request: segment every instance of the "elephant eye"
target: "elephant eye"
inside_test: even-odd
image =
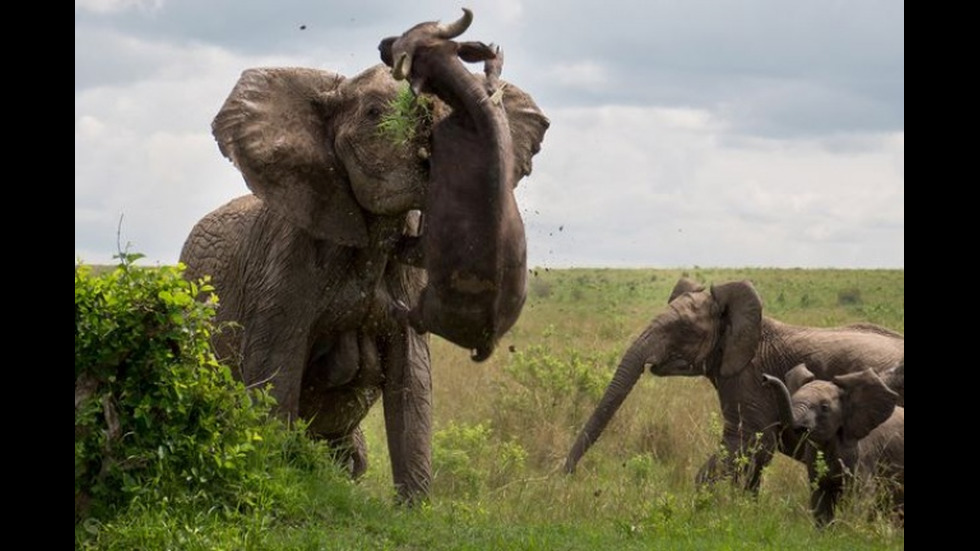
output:
[[[826,402],[821,402],[820,405],[820,410],[825,413],[830,411],[830,404]]]
[[[378,105],[372,105],[367,108],[366,117],[373,119],[378,119],[382,116],[383,112],[383,108]]]

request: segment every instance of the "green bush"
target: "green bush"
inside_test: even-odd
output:
[[[532,345],[527,350],[515,353],[504,367],[504,371],[527,392],[534,395],[528,406],[532,407],[534,415],[540,414],[542,404],[576,403],[585,402],[591,405],[595,401],[603,394],[608,384],[618,359],[615,355],[592,353],[587,354],[574,350],[561,357],[555,355],[544,346]]]
[[[459,424],[451,421],[446,428],[435,432],[433,436],[433,447],[434,487],[437,492],[474,498],[485,491],[501,486],[523,474],[527,455],[521,445],[513,440],[502,441],[494,436],[493,431],[487,424],[479,423],[475,425]]]
[[[198,302],[195,297],[212,291],[206,280],[191,282],[182,277],[183,266],[143,268],[133,265],[142,255],[125,253],[116,269],[96,275],[90,266],[75,264],[75,495],[76,523],[89,517],[107,518],[133,502],[206,503],[213,508],[236,510],[252,505],[264,474],[258,449],[276,422],[268,415],[273,400],[261,389],[246,390],[214,356],[209,343],[217,298]]]

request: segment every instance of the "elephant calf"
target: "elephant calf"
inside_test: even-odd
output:
[[[856,482],[863,491],[877,492],[880,488],[900,523],[904,525],[904,408],[897,406],[899,395],[888,387],[872,369],[834,377],[831,381],[819,380],[801,363],[786,373],[786,385],[777,377],[763,374],[763,383],[774,388],[783,428],[798,449],[796,456],[806,464],[812,489],[810,506],[818,525],[824,526],[833,520],[836,506],[845,489]]]
[[[419,244],[428,282],[417,305],[409,311],[405,306],[400,313],[419,332],[431,331],[471,351],[474,362],[489,358],[500,337],[516,323],[526,298],[526,243],[524,226],[513,192],[518,180],[531,170],[516,160],[512,132],[502,97],[505,88],[498,79],[503,58],[498,48],[478,42],[456,42],[451,39],[465,32],[472,20],[472,13],[466,8],[462,18],[448,25],[432,22],[416,25],[398,37],[386,38],[379,47],[382,60],[391,66],[394,78],[410,80],[412,92],[433,94],[451,108],[451,114],[433,125],[429,189],[423,209],[425,223]],[[536,116],[533,123],[525,128],[533,134],[532,142],[537,146],[549,124],[545,116]],[[470,72],[461,61],[485,63],[486,79]]]

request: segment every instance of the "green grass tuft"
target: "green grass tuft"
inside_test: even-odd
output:
[[[379,131],[390,138],[393,142],[399,145],[406,145],[427,134],[432,122],[432,100],[425,96],[416,96],[406,84],[400,90],[397,96],[389,104],[378,125]]]

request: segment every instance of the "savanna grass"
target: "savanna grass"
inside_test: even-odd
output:
[[[904,270],[704,269],[683,270],[532,269],[529,297],[521,318],[488,361],[474,365],[463,350],[437,337],[432,338],[434,413],[438,445],[461,448],[451,427],[460,423],[487,428],[487,442],[467,459],[467,475],[481,471],[486,482],[505,459],[494,454],[504,442],[519,445],[527,459],[522,468],[508,471],[516,477],[507,483],[484,484],[485,493],[457,492],[439,479],[459,473],[459,456],[451,467],[443,464],[440,450],[434,452],[433,502],[464,503],[485,508],[487,517],[505,525],[590,526],[665,548],[729,547],[734,548],[802,548],[788,540],[794,537],[808,548],[834,548],[846,541],[851,548],[902,548],[904,534],[858,500],[841,510],[836,527],[816,533],[807,506],[810,492],[804,465],[780,455],[768,466],[758,498],[746,500],[742,494],[718,491],[706,496],[697,493],[692,481],[703,460],[717,448],[722,427],[717,399],[709,382],[701,378],[642,378],[572,477],[560,472],[564,457],[616,367],[620,355],[646,324],[666,307],[667,297],[679,277],[688,276],[707,284],[743,279],[751,280],[764,300],[765,314],[788,323],[823,327],[866,321],[904,332]],[[373,411],[366,424],[373,449],[384,448],[381,414]],[[375,465],[365,485],[380,488],[391,482],[385,466]]]
[[[267,505],[244,516],[217,521],[199,511],[154,511],[132,519],[125,538],[113,540],[106,527],[97,548],[254,549],[567,549],[740,549],[819,550],[904,549],[904,530],[873,513],[873,506],[860,496],[844,500],[833,525],[818,531],[807,508],[809,489],[804,466],[779,455],[766,470],[758,497],[750,497],[723,484],[708,491],[695,490],[693,478],[702,461],[717,448],[721,427],[717,399],[708,380],[643,376],[599,440],[569,477],[560,470],[565,454],[611,376],[620,354],[652,317],[660,313],[677,278],[685,274],[707,284],[740,279],[751,279],[763,298],[766,314],[786,322],[822,326],[868,321],[904,332],[904,270],[692,269],[686,270],[537,269],[522,317],[486,362],[473,364],[467,351],[431,336],[434,423],[432,492],[429,501],[410,509],[395,505],[381,407],[375,408],[364,422],[371,463],[364,478],[356,483],[309,468],[271,474],[281,485]],[[858,290],[861,302],[839,301],[840,291]],[[139,546],[141,529],[150,544]],[[168,529],[183,534],[167,540]]]

